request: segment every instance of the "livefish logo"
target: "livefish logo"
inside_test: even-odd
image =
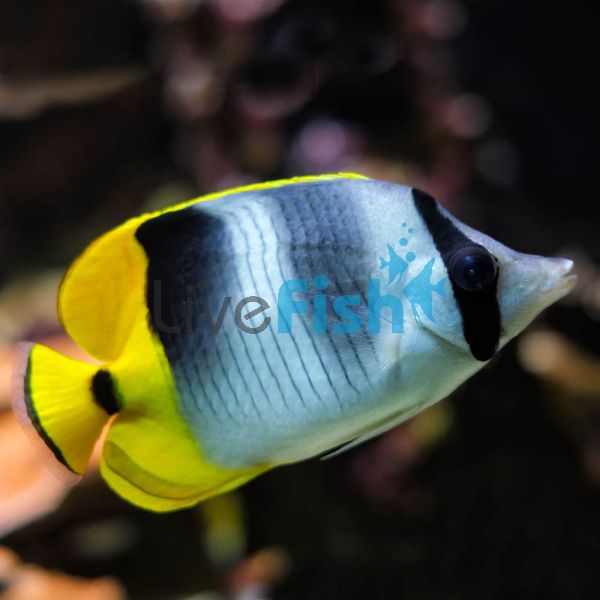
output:
[[[403,233],[398,242],[399,248],[387,243],[387,257],[379,257],[379,271],[387,271],[387,282],[379,278],[368,278],[366,293],[337,295],[331,290],[335,288],[326,274],[318,274],[309,279],[301,278],[286,280],[278,289],[276,301],[277,332],[283,334],[293,333],[295,321],[304,320],[303,328],[309,325],[315,334],[354,334],[360,332],[381,333],[383,321],[393,333],[403,333],[405,322],[405,305],[414,319],[421,326],[422,315],[435,324],[434,309],[434,294],[444,298],[447,278],[442,278],[434,284],[431,280],[436,259],[432,258],[410,278],[411,266],[419,257],[410,248],[410,239],[414,233],[413,228],[402,222]],[[203,282],[194,287],[189,285],[184,303],[184,328],[193,328],[200,320],[215,334],[219,332],[226,316],[232,312],[235,324],[244,334],[260,334],[271,326],[272,318],[269,312],[273,304],[258,294],[243,297],[233,308],[231,296],[223,297],[219,308],[212,286]],[[167,324],[162,317],[162,290],[160,281],[154,281],[154,296],[155,300],[153,323],[162,333],[177,334],[182,331],[181,323]]]
[[[436,284],[432,284],[431,280],[435,258],[431,258],[415,277],[404,285],[404,277],[411,263],[416,260],[416,254],[410,250],[404,255],[404,259],[397,254],[393,247],[388,244],[387,248],[389,256],[387,260],[380,256],[380,269],[388,269],[388,287],[394,285],[402,288],[402,294],[409,303],[413,317],[420,324],[420,317],[416,307],[420,307],[422,311],[431,322],[436,323],[433,313],[433,294],[435,293],[445,298],[445,289],[447,278],[440,279]],[[409,245],[409,239],[404,236],[399,239],[399,244],[403,249]],[[402,227],[407,229],[407,234],[412,235],[415,230],[411,227],[407,228],[407,224],[402,222]]]
[[[404,300],[408,305],[417,324],[422,325],[419,310],[432,322],[436,323],[433,311],[433,301],[434,293],[445,298],[447,278],[442,278],[434,284],[431,280],[436,258],[431,258],[410,281],[406,281],[410,266],[417,258],[417,254],[408,248],[414,229],[402,223],[405,232],[399,240],[401,256],[391,244],[387,245],[388,257],[379,257],[381,271],[388,270],[386,288],[394,293],[382,293],[382,280],[374,278],[368,280],[366,300],[366,307],[359,295],[328,296],[327,291],[330,282],[326,275],[320,274],[313,278],[311,290],[306,279],[298,279],[287,281],[280,287],[278,297],[278,333],[291,333],[293,328],[293,314],[309,315],[309,303],[312,307],[313,332],[318,333],[331,333],[353,334],[365,329],[370,333],[381,333],[382,309],[387,308],[391,313],[391,333],[400,333],[404,331]]]

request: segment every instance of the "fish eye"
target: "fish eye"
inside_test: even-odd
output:
[[[455,252],[450,261],[448,270],[451,280],[459,287],[468,291],[478,291],[483,289],[489,285],[496,279],[498,271],[498,266],[496,258],[487,251],[484,247],[477,245],[470,245],[460,249]]]

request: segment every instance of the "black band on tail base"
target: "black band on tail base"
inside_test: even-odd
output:
[[[92,391],[94,399],[97,405],[101,407],[107,414],[112,415],[118,412],[120,408],[118,399],[115,390],[113,378],[109,372],[101,369],[94,376],[92,380]]]

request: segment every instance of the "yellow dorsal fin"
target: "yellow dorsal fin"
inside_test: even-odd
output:
[[[368,179],[361,175],[350,173],[339,173],[326,175],[306,176],[261,183],[257,183],[213,193],[164,209],[133,218],[92,242],[74,262],[67,272],[59,291],[58,309],[61,322],[71,337],[89,354],[100,361],[109,362],[117,359],[130,333],[138,311],[147,309],[139,306],[139,296],[131,292],[141,286],[145,289],[147,261],[143,250],[134,237],[137,229],[143,222],[165,213],[183,209],[198,202],[211,200],[238,193],[271,189],[284,186],[338,179]]]
[[[143,251],[134,238],[135,230],[144,219],[140,217],[129,221],[95,240],[70,267],[59,290],[58,308],[60,319],[68,334],[89,354],[100,361],[113,361],[118,357],[128,337],[138,307],[131,291],[138,286],[145,286],[146,259]]]

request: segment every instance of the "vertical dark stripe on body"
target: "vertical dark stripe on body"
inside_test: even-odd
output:
[[[296,278],[306,279],[310,286],[313,276],[320,274],[332,275],[320,263],[315,262],[313,255],[317,247],[324,247],[327,243],[326,234],[322,237],[315,222],[311,224],[309,219],[314,219],[314,213],[307,206],[307,198],[293,199],[289,198],[283,200],[280,206],[286,223],[286,229],[290,238],[288,245],[289,259]],[[300,318],[313,347],[314,351],[320,362],[326,374],[327,380],[333,391],[339,406],[342,406],[341,396],[334,384],[327,367],[323,362],[319,346],[315,341],[313,333],[309,330],[305,320]],[[350,385],[349,378],[334,342],[327,336],[330,346],[347,381]],[[319,233],[318,237],[311,238],[310,234]],[[299,236],[294,240],[293,235]],[[295,188],[289,192],[296,192]],[[305,195],[307,190],[302,190]]]
[[[463,333],[473,355],[477,360],[487,361],[494,355],[499,343],[501,332],[501,316],[497,296],[497,278],[487,287],[478,291],[468,291],[461,288],[454,283],[450,277],[455,298],[462,317]],[[415,207],[426,225],[448,272],[451,257],[459,249],[476,243],[465,235],[445,216],[440,212],[437,202],[429,195],[419,190],[412,190]]]
[[[340,228],[336,227],[332,228],[332,233],[334,240],[334,247],[342,247],[348,244],[348,240],[340,239],[339,231],[343,231],[344,233],[353,232],[355,238],[361,239],[360,234],[361,230],[359,220],[356,214],[356,209],[349,211],[332,211],[332,206],[328,203],[325,207],[325,214],[333,220],[335,214],[337,214],[340,221]],[[352,266],[357,270],[353,273],[350,272],[345,260],[339,261],[342,269],[349,281],[355,282],[358,294],[361,300],[361,304],[366,307],[367,305],[366,291],[364,285],[366,279],[364,270],[360,273],[360,265],[356,262],[352,261]],[[365,379],[370,385],[370,378],[357,349],[352,335],[346,336],[351,347],[357,363],[362,372]],[[367,335],[366,339],[372,353],[376,355],[375,348],[371,336]],[[335,259],[335,251],[334,255],[331,259]],[[345,201],[353,201],[351,199]]]
[[[346,294],[358,294],[364,297],[364,290],[361,285],[367,286],[364,278],[354,277],[345,269],[344,261],[348,260],[346,253],[350,256],[350,262],[354,264],[363,256],[364,243],[360,234],[360,229],[349,230],[349,225],[339,216],[347,210],[347,198],[341,203],[339,198],[333,196],[332,186],[301,186],[290,188],[289,194],[297,197],[282,199],[280,206],[289,234],[289,257],[296,276],[310,281],[317,274],[326,274],[332,283],[327,293],[337,297]],[[338,347],[338,342],[351,336],[337,335],[327,332],[326,337],[347,383],[359,395],[360,391],[352,381]],[[356,352],[353,353],[360,368],[362,364]],[[344,281],[335,275],[340,273],[345,277]],[[332,220],[324,219],[327,214],[332,215]],[[355,350],[351,341],[349,341],[350,349]],[[320,350],[314,348],[318,356]],[[332,384],[338,398],[338,392]],[[316,214],[321,217],[317,221]],[[333,220],[334,213],[338,216]]]
[[[300,319],[308,339],[310,340],[313,350],[326,377],[329,385],[333,391],[340,406],[341,406],[340,396],[334,386],[327,368],[319,351],[304,319]],[[285,247],[277,231],[272,215],[270,215],[270,222],[277,241],[277,245],[281,248]],[[277,262],[281,280],[284,281],[285,279],[284,269],[281,261],[280,250],[277,253]]]
[[[239,410],[243,410],[241,403],[228,377],[227,365],[223,363],[217,347],[219,340],[208,324],[209,315],[203,314],[203,304],[213,318],[218,315],[227,290],[223,245],[227,246],[228,237],[225,225],[220,219],[193,207],[163,214],[142,224],[136,232],[136,238],[143,247],[148,258],[147,287],[147,302],[151,327],[158,335],[174,373],[177,386],[185,385],[194,404],[202,412],[203,407],[198,405],[198,393],[194,391],[198,386],[212,413],[219,418],[219,407],[235,420],[225,394],[219,387],[215,377],[216,368],[222,372],[225,386],[230,388]],[[207,389],[210,382],[216,393],[212,395]]]

